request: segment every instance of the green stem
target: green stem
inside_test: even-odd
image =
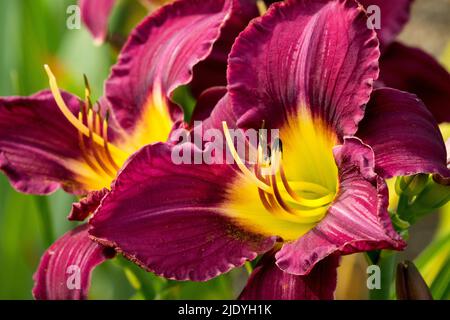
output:
[[[397,209],[397,213],[400,218],[405,221],[408,221],[407,212],[407,211],[409,204],[409,197],[403,194],[401,194],[400,196],[399,194],[399,199]]]
[[[40,220],[42,225],[43,233],[44,244],[48,247],[52,244],[55,239],[54,230],[51,211],[47,198],[42,196],[34,196],[35,203],[40,214],[41,218]]]
[[[389,300],[390,297],[391,287],[394,278],[394,274],[397,257],[396,253],[391,251],[382,251],[378,261],[378,265],[381,271],[380,278],[381,276],[381,289],[377,289],[369,290],[369,296],[370,300]]]

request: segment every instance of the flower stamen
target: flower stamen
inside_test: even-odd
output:
[[[227,144],[229,148],[233,158],[235,161],[237,165],[243,174],[250,179],[262,190],[270,193],[271,188],[270,187],[270,186],[258,179],[246,166],[242,161],[239,156],[237,151],[234,146],[227,124],[224,120],[222,123],[223,129]]]
[[[92,153],[96,161],[105,173],[112,177],[116,176],[115,175],[108,167],[103,161],[101,156],[99,154],[98,149],[98,145],[96,144],[95,143],[93,139],[93,135],[97,133],[97,128],[95,125],[97,121],[97,112],[94,112],[92,108],[91,107],[88,111],[88,115],[87,119],[88,123],[88,127],[90,131],[89,138],[91,146]]]
[[[321,220],[328,210],[328,207],[334,199],[336,193],[323,186],[315,183],[304,181],[297,181],[289,183],[282,164],[282,144],[279,138],[269,150],[269,155],[265,158],[260,141],[257,148],[257,162],[252,172],[243,162],[237,152],[233,142],[226,122],[222,123],[227,145],[234,160],[244,176],[254,183],[258,189],[258,194],[262,204],[267,211],[282,218],[291,219],[305,223],[314,223]],[[307,198],[299,195],[298,192],[307,193],[318,196],[315,198]],[[278,185],[280,180],[285,190],[280,190]],[[284,196],[290,197],[286,200]]]
[[[65,117],[80,133],[89,138],[92,134],[92,141],[97,144],[103,146],[104,142],[103,138],[96,133],[90,131],[90,129],[72,113],[65,103],[60,91],[55,77],[47,64],[44,67],[47,73],[49,80],[50,88],[58,107]],[[115,155],[122,158],[126,158],[129,154],[108,142],[108,146],[111,152]],[[88,105],[90,102],[90,89],[86,88],[86,98]]]
[[[85,139],[84,135],[79,131],[78,130],[79,138],[79,147],[80,147],[83,158],[88,165],[92,170],[98,174],[100,174],[101,173],[99,169],[91,159],[91,157],[88,152],[88,149],[86,148]],[[83,123],[84,120],[83,120],[85,112],[83,110],[84,106],[82,105],[78,116],[78,120]]]
[[[102,137],[104,141],[104,146],[105,153],[108,159],[108,160],[115,170],[117,171],[120,169],[119,167],[114,160],[109,150],[108,135],[108,126],[109,116],[109,112],[107,112],[104,121],[103,119],[102,130]]]

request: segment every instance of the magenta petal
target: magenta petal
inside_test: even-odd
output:
[[[349,254],[357,252],[381,249],[391,249],[400,250],[404,248],[405,244],[399,235],[394,230],[387,210],[388,206],[388,190],[386,184],[374,171],[374,157],[372,149],[358,139],[353,137],[345,139],[344,145],[335,148],[335,157],[339,168],[340,182],[339,193],[324,219],[313,229],[304,236],[291,243],[285,244],[276,256],[278,266],[283,270],[291,274],[304,275],[309,273],[318,262],[332,254]]]
[[[234,43],[235,39],[239,34],[248,25],[249,21],[259,15],[255,0],[232,0],[233,4],[233,9],[230,17],[223,27],[221,33],[220,37],[214,45],[212,52],[206,60],[195,66],[194,71],[194,77],[190,86],[194,95],[197,96],[208,88],[215,86],[226,86],[227,82],[226,78],[227,64],[228,56]]]
[[[438,173],[444,176],[450,176],[446,164],[446,150],[444,142],[436,121],[420,100],[414,95],[393,89],[384,88],[375,90],[367,107],[365,119],[360,123],[360,129],[357,134],[362,140],[373,148],[375,155],[376,171],[385,178],[423,173]]]
[[[104,196],[108,193],[108,189],[104,188],[104,189],[97,191],[92,191],[85,197],[78,202],[73,203],[71,211],[69,215],[68,220],[73,221],[83,221],[92,213],[96,210]]]
[[[431,56],[420,49],[408,47],[402,44],[396,42],[391,45],[383,55],[380,64],[381,71],[380,80],[387,86],[416,94],[426,105],[439,123],[444,122],[450,122],[450,74]]]
[[[337,281],[337,268],[339,264],[339,256],[331,256],[318,263],[311,271],[308,275],[302,276],[289,274],[281,270],[275,263],[275,258],[273,253],[267,253],[261,259],[256,267],[253,271],[244,289],[239,298],[241,300],[333,300]]]
[[[58,108],[51,93],[46,90],[29,97],[12,97],[0,98],[0,168],[8,177],[13,187],[17,190],[25,193],[40,194],[50,194],[61,186],[67,191],[77,193],[83,193],[83,188],[76,180],[76,172],[68,165],[67,160],[83,159],[79,146],[78,131],[65,118]],[[79,111],[80,103],[79,98],[63,92],[63,97],[71,111],[75,113]]]
[[[202,121],[208,118],[218,103],[224,96],[227,92],[226,87],[213,87],[206,90],[198,97],[196,106],[192,115],[191,120],[192,125],[195,121]]]
[[[128,258],[148,270],[169,279],[203,281],[228,271],[234,267],[243,265],[246,260],[252,260],[259,254],[272,249],[275,239],[262,237],[245,232],[235,227],[221,212],[220,205],[224,199],[226,186],[236,174],[229,165],[176,165],[171,161],[172,146],[165,144],[156,144],[145,147],[134,156],[119,175],[111,191],[106,197],[90,222],[93,227],[90,233],[98,242],[116,249]]]
[[[385,48],[391,43],[392,43],[408,21],[410,16],[411,7],[413,0],[357,0],[367,9],[373,5],[380,7],[381,29],[375,31],[377,31],[382,47]],[[374,12],[368,12],[372,15]]]
[[[67,233],[59,239],[46,251],[42,257],[38,268],[33,278],[35,282],[33,293],[35,299],[42,300],[75,300],[86,299],[90,285],[91,273],[95,267],[106,260],[114,256],[114,252],[101,246],[88,238],[88,225],[82,225]]]
[[[108,22],[111,12],[116,0],[79,0],[79,4],[81,11],[82,20],[89,30],[93,36],[96,42],[100,44],[104,42],[107,37],[108,33]]]
[[[177,87],[189,83],[192,79],[192,74],[194,66],[209,56],[215,42],[219,38],[221,29],[232,11],[232,0],[198,0],[194,1],[180,0],[161,8],[144,20],[132,33],[121,53],[118,64],[112,69],[112,73],[105,86],[106,96],[111,104],[116,118],[121,126],[126,130],[131,131],[141,118],[148,107],[150,98],[155,96],[163,101],[172,94]],[[178,108],[173,108],[173,117],[182,118]]]
[[[354,1],[298,0],[273,4],[264,16],[256,20],[238,37],[230,55],[228,77],[230,98],[241,127],[260,127],[263,119],[270,128],[280,128],[281,124],[301,107],[309,108],[313,114],[322,118],[341,135],[354,134],[364,113],[363,108],[369,99],[373,81],[378,75],[378,61],[379,55],[378,42],[375,31],[367,29],[365,12]]]

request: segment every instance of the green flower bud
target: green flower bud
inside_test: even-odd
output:
[[[428,209],[428,211],[434,210],[439,208],[446,204],[450,199],[450,185],[441,184],[440,181],[436,181],[437,177],[433,177],[428,183],[421,193],[417,196],[411,209],[414,212],[420,212]]]
[[[397,178],[395,186],[396,193],[399,195],[405,195],[409,197],[412,197],[421,193],[426,186],[429,179],[428,175],[424,174],[417,174],[417,175],[401,177]]]

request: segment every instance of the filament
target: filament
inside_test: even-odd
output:
[[[334,199],[335,193],[327,188],[315,183],[304,181],[296,181],[289,183],[282,164],[282,149],[281,140],[277,140],[278,144],[274,145],[268,157],[264,157],[263,151],[260,143],[258,143],[257,150],[257,163],[254,165],[253,172],[243,163],[235,147],[226,122],[222,122],[223,129],[227,145],[238,167],[244,176],[254,183],[258,190],[258,194],[261,202],[265,209],[271,213],[280,217],[297,222],[308,223],[314,223],[322,219],[328,210],[328,206]],[[317,194],[319,197],[313,199],[300,196],[296,190],[303,192]],[[286,192],[279,189],[278,183],[278,176]],[[282,197],[285,195],[289,196],[288,201]]]
[[[58,107],[68,121],[81,133],[85,136],[89,138],[91,133],[88,127],[81,121],[76,117],[73,114],[67,106],[62,97],[55,77],[47,64],[44,67],[48,75],[50,88]],[[127,155],[125,152],[113,145],[109,144],[109,149],[114,153],[126,157]],[[99,145],[103,145],[104,141],[102,137],[95,133],[92,133],[92,139],[95,143]],[[86,100],[89,100],[90,104],[90,91],[87,87],[86,92]]]

